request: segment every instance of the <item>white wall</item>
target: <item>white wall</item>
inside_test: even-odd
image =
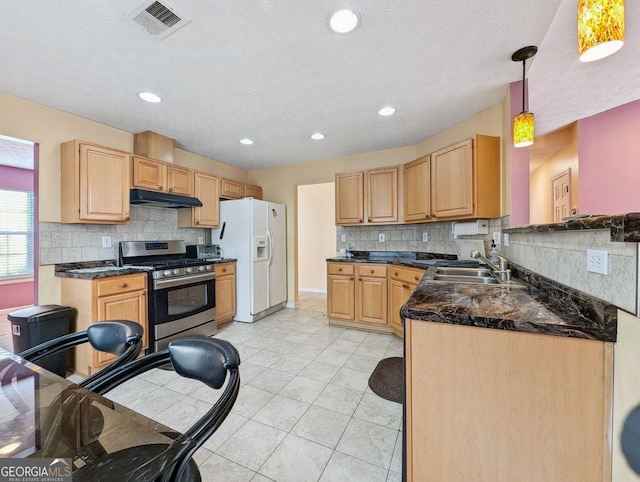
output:
[[[335,207],[335,183],[329,183],[297,186],[297,229],[298,249],[297,253],[298,267],[298,291],[326,292],[326,258],[336,256],[334,211]]]

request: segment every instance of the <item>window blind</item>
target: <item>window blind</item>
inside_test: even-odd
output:
[[[6,190],[0,188],[0,279],[9,277],[33,275],[34,241],[34,210],[33,193],[28,191]]]

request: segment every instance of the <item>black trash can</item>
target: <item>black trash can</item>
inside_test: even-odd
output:
[[[11,324],[13,351],[17,354],[42,343],[70,333],[73,315],[73,311],[71,307],[56,305],[40,305],[12,312],[7,317]],[[64,377],[66,376],[66,367],[67,353],[63,351],[38,360],[37,364],[50,371]]]

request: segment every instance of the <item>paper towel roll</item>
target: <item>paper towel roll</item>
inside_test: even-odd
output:
[[[488,234],[489,230],[489,224],[488,220],[483,219],[470,222],[463,222],[453,223],[452,233],[453,232],[454,239],[461,235],[467,235]]]

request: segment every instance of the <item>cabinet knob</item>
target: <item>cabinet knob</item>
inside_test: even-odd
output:
[[[403,286],[403,288],[407,289],[410,287],[406,284],[401,285]]]
[[[394,271],[394,275],[397,276],[400,274],[396,271],[395,273]]]
[[[159,186],[158,187],[159,190],[163,190],[163,186],[161,185]]]
[[[341,272],[344,270],[341,268],[339,268],[338,271]]]
[[[426,214],[425,217],[426,218],[428,218],[426,219],[430,218],[430,214]]]
[[[226,272],[226,268],[223,268],[222,271],[224,274]]]
[[[362,281],[362,278],[358,278],[359,281]]]
[[[168,190],[169,192],[173,192],[173,188],[169,188]]]
[[[358,222],[362,223],[363,222],[362,219],[359,219]]]
[[[373,274],[374,273],[374,269],[370,269],[370,273]]]
[[[419,276],[415,276],[414,279],[417,281],[419,281]]]
[[[196,222],[195,220],[195,224],[200,224],[200,222],[198,219]]]
[[[130,217],[129,216],[125,216],[124,218],[123,216],[123,220],[128,221],[130,220]]]
[[[435,213],[431,215],[433,216],[432,217],[436,218],[437,216]]]
[[[352,281],[355,279],[352,277],[349,279]]]
[[[128,285],[127,283],[122,283],[121,286],[121,288],[125,288],[129,286]]]

